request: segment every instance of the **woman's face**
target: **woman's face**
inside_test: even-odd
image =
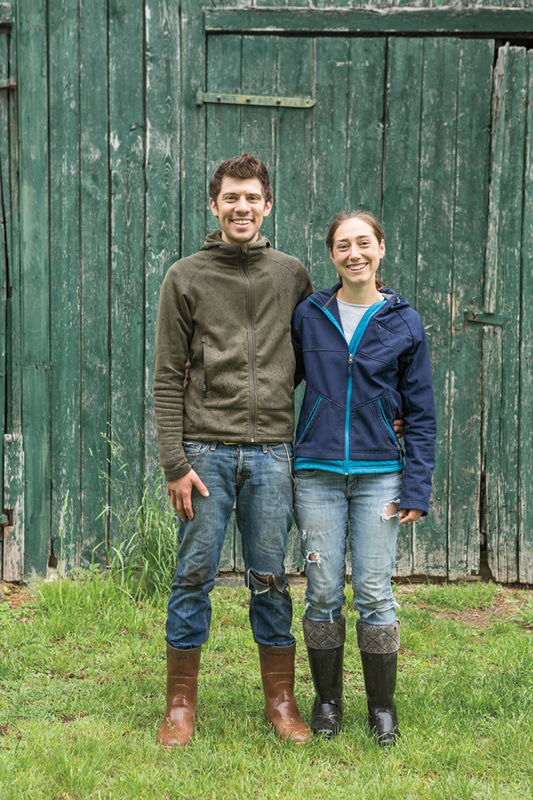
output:
[[[370,224],[357,217],[346,220],[339,225],[334,236],[333,248],[330,252],[331,260],[335,266],[344,286],[362,286],[374,281],[374,277],[385,251],[384,242],[379,242]]]

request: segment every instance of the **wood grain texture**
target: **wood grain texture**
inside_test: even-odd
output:
[[[499,208],[492,202],[490,211],[499,215],[499,223],[490,230],[497,230],[497,256],[498,272],[491,282],[495,289],[496,309],[504,318],[503,327],[485,325],[483,340],[484,375],[483,395],[485,412],[484,425],[484,456],[486,468],[487,547],[490,568],[495,579],[510,583],[518,579],[518,527],[520,470],[518,420],[519,416],[520,356],[520,293],[515,289],[522,262],[522,212],[524,173],[524,145],[526,128],[527,54],[525,49],[505,46],[499,54],[505,77],[501,85],[510,87],[494,105],[499,111],[492,130],[502,126],[504,131],[501,155],[501,173],[499,181]]]
[[[529,310],[530,300],[533,295],[533,64],[532,51],[527,52],[528,65],[528,81],[526,136],[526,155],[524,191],[522,251],[522,276],[520,296],[520,377],[519,424],[519,496],[518,566],[519,580],[522,583],[533,583],[533,505],[531,499],[531,489],[533,474],[533,429],[532,420],[533,398],[533,320]]]
[[[310,168],[311,187],[310,240],[310,273],[316,289],[321,289],[336,283],[336,271],[330,260],[325,244],[327,226],[336,212],[344,209],[346,200],[346,175],[347,101],[348,97],[350,44],[347,39],[327,38],[317,38],[315,44],[315,97],[317,101],[313,114],[313,146]]]
[[[180,243],[181,209],[180,205],[181,171],[180,148],[181,139],[180,120],[181,89],[180,84],[180,34],[178,5],[168,0],[149,0],[145,6],[146,22],[146,205],[145,288],[144,322],[145,370],[144,400],[145,404],[144,439],[144,479],[151,481],[155,471],[159,470],[153,409],[153,357],[157,308],[160,287],[167,270],[179,257]]]
[[[450,370],[449,466],[448,489],[448,576],[451,580],[478,573],[480,568],[479,501],[481,466],[481,398],[482,330],[480,325],[465,323],[464,310],[468,308],[480,309],[482,305],[483,262],[487,217],[488,168],[490,152],[490,108],[492,63],[494,50],[494,41],[459,40],[455,198],[453,241],[452,332]]]
[[[8,95],[7,91],[0,91],[0,130],[8,133],[0,137],[0,382],[0,419],[2,426],[2,434],[0,438],[0,485],[4,486],[3,473],[4,467],[3,434],[6,428],[7,384],[7,359],[11,357],[7,352],[8,340],[7,336],[8,328],[8,286],[9,278],[8,271],[11,246],[10,237],[11,224],[9,180],[9,114]],[[7,80],[9,71],[8,58],[8,37],[4,34],[0,34],[0,80]],[[0,577],[2,573],[2,560],[0,555]],[[8,508],[4,503],[3,508]]]
[[[23,377],[23,435],[27,486],[33,489],[25,493],[26,550],[25,575],[45,575],[50,551],[50,456],[49,281],[50,275],[49,250],[48,107],[48,85],[46,6],[45,0],[36,0],[20,7],[17,14],[18,28],[18,82],[27,88],[18,97],[20,160],[21,310]]]
[[[420,178],[416,307],[422,317],[428,336],[433,372],[438,428],[436,463],[433,479],[431,514],[416,523],[415,571],[420,573],[443,576],[447,574],[447,538],[448,504],[447,490],[449,459],[449,424],[451,315],[451,288],[449,279],[453,264],[453,237],[456,127],[457,109],[458,40],[433,38],[424,40],[422,110],[420,147]]]
[[[108,472],[108,447],[103,437],[109,435],[109,356],[108,352],[109,300],[109,225],[108,116],[108,35],[107,0],[83,0],[80,5],[80,199],[81,369],[80,389],[81,393],[80,420],[81,432],[81,533],[80,566],[88,566],[92,559],[106,561],[106,519],[99,515],[109,500],[106,481],[100,478]]]
[[[60,0],[50,6],[48,20],[49,32],[50,154],[50,256],[52,267],[50,274],[51,437],[51,477],[52,481],[51,536],[55,555],[62,558],[60,569],[67,571],[79,565],[81,480],[80,425],[80,320],[81,290],[80,280],[79,125],[79,97],[78,0]],[[68,502],[68,536],[63,518],[64,502]]]

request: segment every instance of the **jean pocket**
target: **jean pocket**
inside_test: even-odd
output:
[[[293,457],[293,451],[292,444],[281,444],[277,445],[268,445],[267,448],[269,455],[277,461],[285,463],[292,463]]]
[[[197,458],[203,455],[210,447],[210,443],[201,442],[193,441],[184,441],[183,444],[184,452],[187,459],[189,460]]]

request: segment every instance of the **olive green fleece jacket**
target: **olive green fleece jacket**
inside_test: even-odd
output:
[[[247,443],[279,443],[292,441],[294,424],[293,396],[295,359],[291,341],[290,324],[294,308],[312,292],[309,274],[299,260],[273,249],[266,238],[242,247],[223,243],[220,230],[208,236],[199,253],[183,259],[171,266],[163,282],[159,302],[154,360],[154,407],[160,460],[168,482],[186,475],[191,468],[185,458],[182,441],[189,440]],[[185,364],[190,360],[190,382],[184,386]]]

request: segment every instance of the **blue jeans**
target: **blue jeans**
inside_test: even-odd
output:
[[[277,646],[291,646],[295,641],[290,632],[292,620],[292,604],[284,568],[285,545],[292,522],[292,505],[293,497],[291,471],[292,445],[236,445],[217,443],[183,442],[188,461],[209,490],[209,497],[204,498],[193,488],[194,519],[179,523],[179,562],[171,590],[166,627],[166,641],[176,649],[189,649],[205,643],[208,637],[211,619],[211,604],[209,595],[214,586],[227,526],[235,503],[237,524],[242,535],[246,584],[251,590],[249,615],[254,639],[258,644]]]
[[[300,533],[302,552],[306,562],[307,587],[306,598],[306,617],[314,621],[334,621],[340,617],[345,598],[345,550],[349,523],[351,538],[352,560],[352,580],[354,592],[354,607],[359,611],[361,623],[373,625],[390,625],[396,620],[395,605],[391,585],[399,520],[394,508],[388,509],[389,504],[399,503],[402,481],[402,472],[347,476],[321,470],[296,470],[295,514]]]

